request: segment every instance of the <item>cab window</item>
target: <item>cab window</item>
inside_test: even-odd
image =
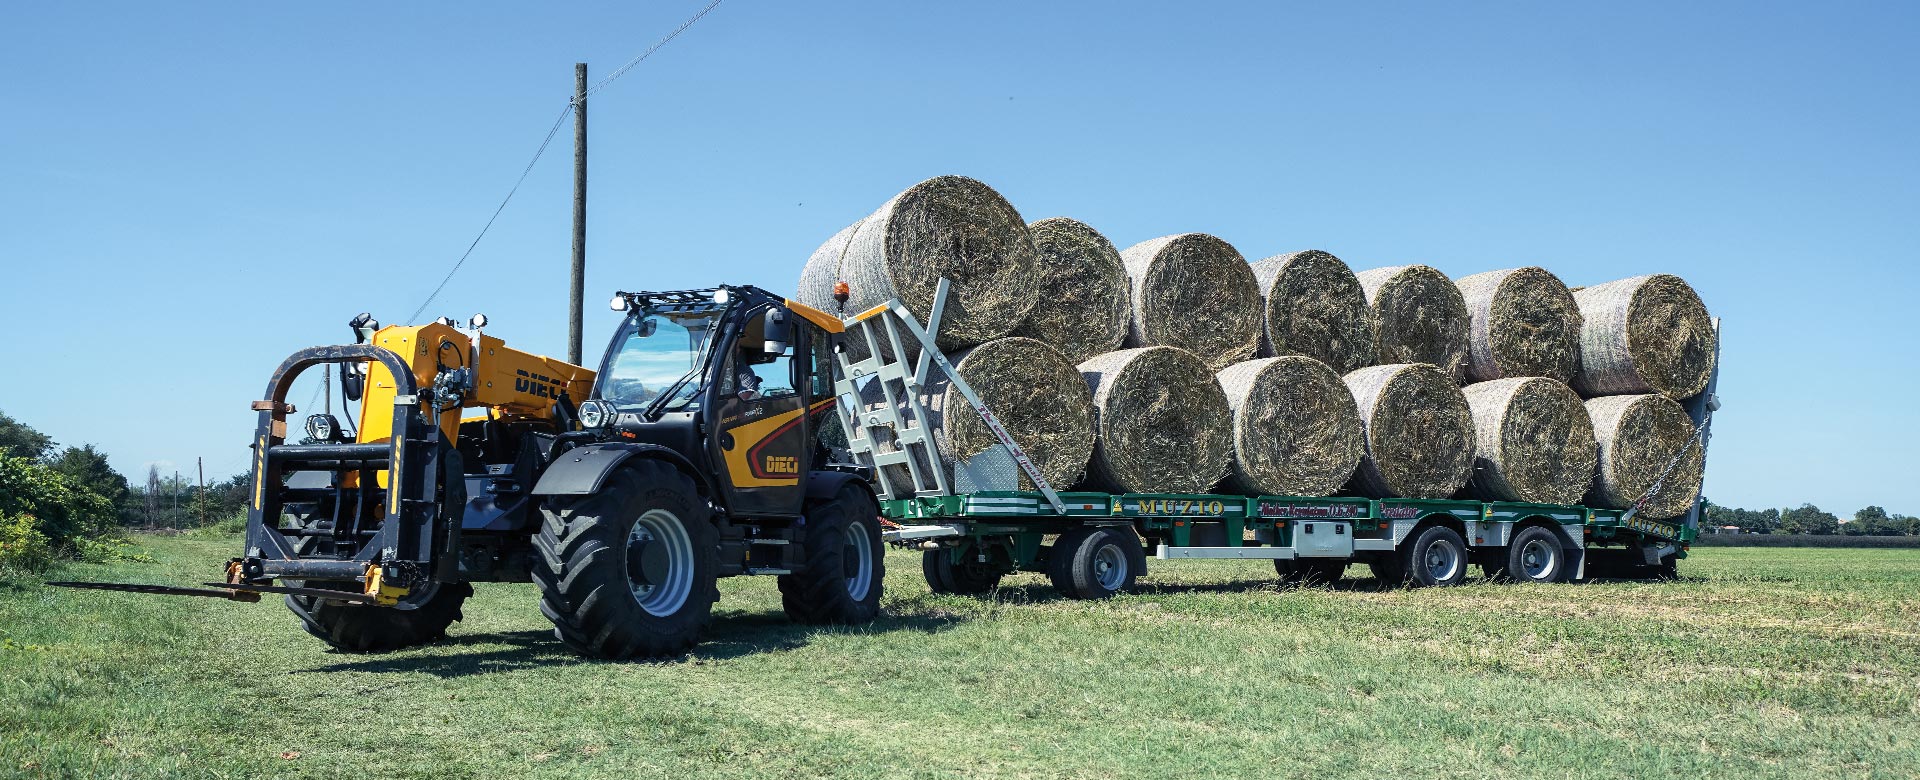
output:
[[[749,401],[784,397],[796,394],[790,355],[775,355],[764,351],[765,343],[764,331],[766,311],[763,309],[748,320],[727,360],[726,369],[721,381],[721,394]]]

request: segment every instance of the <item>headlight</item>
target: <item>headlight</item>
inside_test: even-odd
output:
[[[305,429],[311,439],[332,442],[339,428],[337,420],[331,414],[317,414],[307,416],[305,424]]]
[[[588,400],[581,403],[578,408],[579,417],[583,427],[590,429],[598,429],[612,422],[615,417],[615,412],[611,405],[605,401],[597,400]]]

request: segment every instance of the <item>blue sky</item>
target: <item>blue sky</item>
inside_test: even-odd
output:
[[[1813,502],[1844,514],[1869,503],[1920,514],[1914,248],[1920,235],[1920,156],[1915,150],[1918,6],[1905,3],[803,3],[727,0],[709,17],[593,100],[588,293],[748,282],[786,292],[814,246],[915,180],[954,172],[992,183],[1030,219],[1073,215],[1124,245],[1170,232],[1210,231],[1254,257],[1322,247],[1360,269],[1419,261],[1456,275],[1541,264],[1576,286],[1655,271],[1684,275],[1726,324],[1722,397],[1706,490],[1719,503],[1757,507]],[[606,75],[705,3],[12,4],[0,26],[0,284],[1,409],[69,443],[94,442],[135,477],[150,462],[188,472],[205,455],[210,478],[244,470],[252,401],[286,352],[350,338],[343,322],[362,309],[398,322],[419,306],[498,202],[570,94],[573,61]],[[488,313],[494,333],[525,349],[564,356],[570,177],[566,131],[428,315]],[[618,319],[596,306],[588,311],[588,353],[597,353]]]

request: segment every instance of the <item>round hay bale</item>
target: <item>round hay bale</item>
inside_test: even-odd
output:
[[[1094,448],[1092,393],[1074,365],[1054,347],[1034,339],[1009,336],[948,356],[950,362],[1050,483],[1061,491],[1081,478]],[[947,466],[969,459],[1000,443],[943,372],[936,371],[928,386],[929,427],[933,429]],[[1024,472],[1019,477],[1021,489],[1035,489]]]
[[[1376,359],[1384,364],[1429,363],[1459,381],[1465,380],[1469,342],[1468,338],[1469,316],[1462,293],[1442,272],[1423,264],[1372,269],[1356,274],[1372,310],[1376,334]]]
[[[889,200],[874,213],[836,234],[814,252],[801,274],[798,295],[802,302],[832,313],[840,310],[832,295],[835,282],[846,281],[851,289],[846,313],[862,311],[897,296],[922,318],[928,316],[938,280],[945,276],[952,284],[943,315],[938,341],[943,350],[956,350],[1006,335],[1027,316],[1037,299],[1034,245],[1025,222],[1007,201],[984,183],[960,176],[943,176],[921,182]]]
[[[1591,506],[1627,509],[1644,495],[1684,447],[1687,453],[1667,476],[1661,490],[1643,505],[1640,514],[1650,519],[1668,519],[1687,513],[1698,498],[1703,478],[1704,454],[1698,446],[1689,446],[1695,433],[1691,419],[1677,402],[1658,393],[1594,398],[1585,403],[1598,445],[1598,470],[1584,502]]]
[[[1703,392],[1715,365],[1715,336],[1707,310],[1695,291],[1680,277],[1662,273],[1618,280],[1581,289],[1574,296],[1583,319],[1579,342],[1579,369],[1573,386],[1585,396],[1656,393],[1683,400]]]
[[[1373,366],[1351,372],[1343,377],[1357,404],[1363,430],[1364,455],[1348,489],[1373,498],[1450,498],[1466,484],[1472,471],[1475,433],[1472,415],[1462,391],[1451,377],[1428,363]]]
[[[1088,472],[1089,488],[1120,493],[1209,491],[1227,475],[1232,451],[1232,421],[1227,399],[1212,373],[1198,357],[1184,350],[1165,346],[1128,349],[1101,354],[1077,366],[1092,392],[1096,441]]]
[[[1231,411],[1233,456],[1226,486],[1231,492],[1254,495],[1322,496],[1332,494],[1348,481],[1362,456],[1361,428],[1356,403],[1337,372],[1312,357],[1293,355],[1252,360],[1232,365],[1216,374]]]
[[[1217,237],[1196,232],[1150,239],[1121,252],[1131,284],[1132,315],[1126,346],[1174,346],[1194,353],[1213,371],[1254,356],[1258,348],[1261,312],[1259,289],[1250,266],[1236,249]]]
[[[1321,361],[1340,374],[1375,363],[1375,342],[1374,325],[1364,289],[1348,266],[1332,254],[1315,249],[1262,259],[1252,266],[1263,301],[1260,356],[1303,355]]]
[[[1463,390],[1473,417],[1475,432],[1474,471],[1469,486],[1473,496],[1482,500],[1562,504],[1577,504],[1591,485],[1596,463],[1596,439],[1583,401],[1571,388],[1556,380],[1540,377],[1516,377],[1471,384]]]
[[[1581,316],[1572,294],[1556,276],[1542,268],[1530,267],[1472,274],[1457,281],[1470,316],[1468,376],[1472,381],[1483,382],[1512,377],[1544,377],[1570,384],[1577,369]]]
[[[1023,322],[1013,330],[1013,335],[1033,338],[1057,347],[1071,362],[1077,363],[1098,354],[1120,348],[1127,335],[1131,310],[1129,282],[1121,255],[1108,239],[1086,224],[1063,216],[1029,224],[1036,251],[1036,266],[1039,278],[1034,297],[1039,300]]]

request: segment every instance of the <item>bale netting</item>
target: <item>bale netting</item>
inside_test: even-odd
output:
[[[1473,496],[1482,500],[1562,504],[1577,504],[1590,487],[1596,464],[1596,439],[1583,401],[1571,388],[1556,380],[1540,377],[1517,377],[1470,384],[1463,391],[1472,414],[1475,433],[1474,471],[1468,486]]]
[[[1545,377],[1564,383],[1572,383],[1578,364],[1578,343],[1582,318],[1573,296],[1555,275],[1537,266],[1480,273],[1464,277],[1456,282],[1470,315],[1467,375],[1472,381],[1481,382],[1513,377]]]
[[[1094,448],[1092,393],[1075,365],[1053,347],[1034,339],[1009,336],[948,356],[950,362],[1050,483],[1062,491],[1082,477]],[[928,386],[928,425],[933,431],[949,469],[955,461],[965,461],[1000,443],[943,372],[936,371]],[[1035,489],[1025,473],[1019,475],[1020,489]]]
[[[1678,454],[1685,453],[1666,475],[1660,490],[1644,503],[1639,514],[1650,519],[1668,519],[1687,513],[1698,498],[1703,476],[1704,452],[1691,444],[1695,431],[1691,419],[1677,402],[1658,393],[1599,397],[1585,402],[1598,446],[1598,468],[1585,504],[1626,510],[1648,492]]]
[[[1584,321],[1579,338],[1579,369],[1573,386],[1585,396],[1660,393],[1676,399],[1690,398],[1704,390],[1715,364],[1715,336],[1708,312],[1695,291],[1682,278],[1664,273],[1617,280],[1580,289],[1574,296]]]
[[[1373,320],[1364,289],[1348,266],[1332,254],[1316,249],[1262,259],[1252,266],[1263,302],[1260,354],[1264,356],[1303,355],[1321,361],[1340,374],[1375,363],[1375,338]]]
[[[960,176],[943,176],[921,182],[889,200],[874,213],[836,234],[814,252],[801,274],[798,295],[803,303],[832,312],[840,309],[832,294],[836,281],[848,282],[850,297],[845,310],[851,314],[898,297],[921,318],[928,316],[939,278],[946,277],[951,283],[938,338],[942,350],[955,350],[1007,335],[1028,314],[1037,299],[1034,245],[1025,222],[1006,200],[984,183]]]
[[[1469,346],[1468,334],[1469,316],[1462,293],[1442,272],[1423,264],[1372,269],[1356,274],[1372,311],[1376,335],[1376,360],[1385,364],[1429,363],[1459,381],[1465,380]]]
[[[1155,238],[1130,247],[1122,252],[1131,287],[1132,318],[1126,343],[1127,347],[1172,346],[1190,351],[1214,371],[1254,356],[1258,348],[1261,315],[1260,294],[1251,267],[1234,247],[1217,237],[1196,232]]]
[[[1127,349],[1098,355],[1077,366],[1093,396],[1095,444],[1085,485],[1090,489],[1111,492],[1208,492],[1227,475],[1233,446],[1231,413],[1225,395],[1211,370],[1196,356],[1182,349],[1161,346]]]
[[[1356,401],[1363,431],[1364,455],[1346,489],[1373,498],[1450,498],[1468,482],[1473,463],[1475,429],[1466,398],[1451,376],[1426,363],[1369,366],[1344,375],[1343,379]]]
[[[1230,366],[1216,374],[1231,411],[1233,456],[1226,486],[1230,492],[1255,495],[1325,496],[1337,491],[1350,478],[1362,454],[1361,427],[1354,398],[1333,368],[1311,357],[1294,355],[1251,360]]]
[[[1038,302],[1012,335],[1034,338],[1055,346],[1073,363],[1120,348],[1126,336],[1131,312],[1129,282],[1121,254],[1106,237],[1086,224],[1063,216],[1029,224],[1036,251],[1037,286],[1030,292]]]

